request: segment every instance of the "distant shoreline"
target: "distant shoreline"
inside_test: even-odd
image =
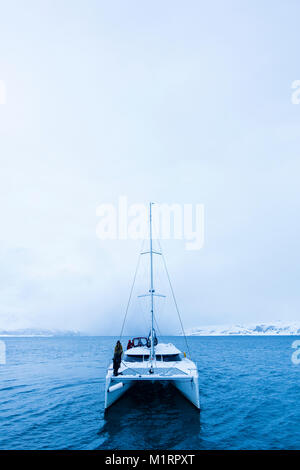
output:
[[[45,335],[31,334],[33,335],[27,334],[29,335],[23,334],[0,334],[0,338],[72,338],[85,337],[94,336],[92,335],[83,335],[85,334],[79,335],[65,335],[61,334],[53,335],[48,334],[50,335],[43,334]]]
[[[221,325],[212,325],[190,328],[185,331],[186,336],[260,336],[300,336],[300,322],[292,321],[278,321],[276,322],[266,322],[243,324]]]
[[[300,336],[300,322],[296,321],[278,321],[274,322],[266,322],[243,324],[211,325],[199,326],[185,329],[185,336],[190,337],[200,336],[205,337],[226,337],[239,336],[248,337],[252,336],[258,337],[273,336],[271,337],[286,336]],[[96,334],[75,330],[64,330],[40,328],[30,328],[8,329],[4,328],[0,330],[0,338],[58,338],[63,337],[67,338],[76,337],[110,337],[115,338],[119,336],[118,334]],[[161,337],[184,337],[183,331],[176,334],[164,335]],[[133,337],[135,335],[124,335],[123,338]]]
[[[233,334],[188,334],[184,335],[188,338],[195,337],[257,337],[300,337],[300,333],[275,334],[237,334],[231,333]],[[109,338],[117,338],[119,335],[89,335],[85,334],[79,335],[16,335],[18,334],[12,335],[4,335],[0,334],[0,339],[3,338],[57,338],[102,338],[100,337]],[[165,335],[161,338],[175,337],[182,338],[183,336],[181,333],[176,335]],[[130,335],[126,335],[124,338],[130,337]]]
[[[284,337],[296,336],[300,336],[300,333],[296,333],[276,334],[277,333],[271,334],[263,334],[265,333],[259,334],[239,334],[234,333],[230,334],[186,334],[185,336],[189,338],[192,337],[243,337],[281,337],[286,336]]]

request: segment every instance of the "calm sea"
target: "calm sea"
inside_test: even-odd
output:
[[[110,337],[67,337],[63,338],[5,338],[7,350],[7,365],[0,365],[0,449],[284,449],[300,449],[300,367],[291,363],[292,343],[297,337],[194,337],[188,339],[193,358],[198,364],[200,384],[201,410],[199,414],[174,388],[166,388],[142,386],[131,390],[104,415],[104,393],[106,368],[112,355],[115,339]],[[174,343],[185,351],[183,338],[173,337],[163,339]]]

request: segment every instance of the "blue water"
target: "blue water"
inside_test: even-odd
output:
[[[104,415],[104,391],[106,367],[112,355],[114,338],[93,337],[67,338],[6,338],[7,354],[7,365],[0,365],[0,449],[285,449],[300,449],[300,367],[291,363],[292,343],[296,337],[191,337],[189,341],[194,360],[198,362],[200,385],[201,409],[200,414],[173,388],[149,388],[142,386],[129,392]],[[181,347],[185,351],[183,338],[166,338]]]

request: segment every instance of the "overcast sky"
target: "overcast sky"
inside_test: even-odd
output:
[[[0,79],[6,84],[6,104],[0,104],[0,194],[1,216],[0,245],[0,328],[35,327],[73,329],[106,334],[119,333],[141,241],[100,241],[96,235],[97,220],[96,209],[102,202],[116,204],[120,195],[127,196],[129,204],[152,201],[171,203],[203,203],[205,208],[205,245],[200,251],[186,251],[184,241],[164,241],[164,248],[184,323],[188,327],[204,325],[299,319],[299,237],[300,107],[291,103],[292,82],[300,78],[299,55],[300,32],[299,27],[300,4],[298,0],[190,1],[99,1],[14,0],[0,2]],[[166,303],[161,319],[162,332],[176,332],[179,327],[170,304]],[[129,316],[128,331],[134,331],[141,318],[139,307],[134,307]]]

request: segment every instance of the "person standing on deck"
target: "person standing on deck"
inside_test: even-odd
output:
[[[121,362],[122,352],[123,354],[123,349],[121,344],[120,341],[117,341],[114,351],[113,363],[114,375],[115,376],[119,375],[118,374],[118,370],[120,366]]]

